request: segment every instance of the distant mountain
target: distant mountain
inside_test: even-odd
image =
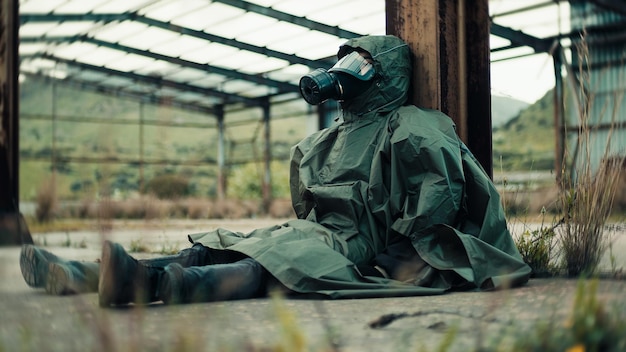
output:
[[[499,169],[524,171],[537,170],[551,170],[554,166],[555,133],[554,128],[553,105],[553,94],[550,90],[538,101],[522,110],[514,117],[510,119],[493,131],[493,149],[494,167]]]
[[[499,128],[510,120],[518,115],[523,109],[527,108],[530,104],[513,98],[495,95],[491,95],[492,113],[492,128]]]

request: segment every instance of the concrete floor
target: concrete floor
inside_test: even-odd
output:
[[[69,296],[51,296],[27,286],[21,275],[19,267],[19,247],[0,247],[0,350],[77,351],[170,351],[193,350],[216,351],[410,351],[420,350],[435,351],[452,331],[456,331],[449,351],[465,351],[493,345],[503,336],[522,336],[540,321],[553,321],[564,325],[573,306],[578,280],[556,279],[533,279],[524,287],[506,291],[453,293],[437,296],[348,300],[313,300],[272,298],[175,306],[159,304],[111,309],[99,309],[97,293]],[[185,234],[222,227],[245,232],[253,228],[275,224],[276,220],[262,220],[149,223],[119,222],[106,234],[90,231],[66,233],[34,234],[35,241],[46,244],[47,249],[63,257],[84,260],[93,260],[99,257],[100,245],[103,236],[121,243],[127,248],[140,242],[154,251],[188,246]],[[598,296],[611,311],[626,318],[626,280],[599,280]],[[613,252],[617,259],[611,262],[619,268],[626,267],[626,234],[622,227],[616,235]],[[388,321],[387,325],[375,327],[374,322]],[[137,257],[147,257],[153,254],[138,253]]]

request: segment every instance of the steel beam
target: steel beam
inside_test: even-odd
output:
[[[20,20],[22,24],[33,22],[58,22],[81,21],[107,22],[120,21],[132,21],[142,23],[146,25],[213,42],[260,54],[266,56],[285,60],[293,64],[300,64],[314,68],[321,67],[330,67],[334,64],[334,60],[311,60],[292,54],[288,54],[278,51],[219,36],[205,32],[166,22],[140,15],[136,12],[131,13],[111,14],[55,14],[51,13],[45,14],[24,14],[20,15]]]
[[[76,89],[105,95],[113,97],[143,102],[159,106],[167,106],[187,111],[205,114],[216,115],[214,108],[196,104],[192,102],[181,102],[167,98],[155,96],[151,94],[145,94],[135,93],[118,89],[114,87],[105,87],[100,84],[89,81],[79,79],[72,77],[68,79],[60,80],[46,75],[34,73],[21,72],[20,74],[50,83],[55,83]]]
[[[342,29],[337,26],[332,26],[308,19],[304,17],[297,16],[276,10],[270,7],[263,6],[241,0],[215,0],[212,2],[218,2],[242,9],[247,11],[252,12],[296,25],[313,30],[336,36],[342,38],[348,39],[362,36],[362,34]]]
[[[288,92],[299,92],[298,86],[290,83],[274,80],[258,75],[246,74],[238,71],[223,68],[206,64],[203,64],[157,53],[127,46],[117,43],[113,43],[95,38],[85,35],[80,35],[76,36],[50,37],[47,36],[42,38],[36,37],[20,37],[20,43],[48,42],[53,43],[69,43],[79,41],[124,52],[151,58],[157,60],[168,62],[185,67],[191,68],[210,73],[222,75],[233,79],[237,79],[277,88],[281,93]]]
[[[126,78],[134,81],[141,82],[161,87],[166,87],[184,91],[192,92],[202,94],[208,96],[213,96],[224,100],[224,103],[242,103],[249,106],[259,106],[259,100],[235,95],[216,90],[164,79],[160,77],[147,76],[129,72],[116,70],[100,66],[91,65],[73,60],[64,59],[48,54],[36,54],[34,55],[25,57],[36,57],[46,59],[71,66],[77,67],[81,69],[94,71],[114,76]]]
[[[532,48],[536,52],[548,52],[552,44],[552,40],[547,40],[534,37],[521,31],[512,29],[508,27],[502,26],[495,23],[491,23],[490,33],[497,36],[507,39],[515,46],[528,46]]]

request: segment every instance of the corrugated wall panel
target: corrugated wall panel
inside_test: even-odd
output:
[[[567,138],[567,143],[571,157],[576,154],[579,166],[583,163],[589,163],[595,171],[603,158],[617,155],[626,156],[626,44],[623,39],[606,43],[607,34],[602,31],[589,31],[586,35],[587,52],[578,50],[582,47],[574,45],[572,49],[572,60],[573,70],[578,76],[581,57],[588,60],[583,67],[588,64],[591,69],[581,78],[588,90],[587,94],[589,111],[587,123],[589,127],[589,139],[590,151],[587,157],[583,151],[585,147],[581,145],[576,149],[578,133],[573,131],[581,124],[579,108],[576,104],[574,99],[570,99],[566,116],[566,124],[570,129]],[[571,6],[571,18],[572,30],[610,25],[625,21],[621,15],[596,6],[586,1],[572,1]]]

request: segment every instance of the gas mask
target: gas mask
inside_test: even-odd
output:
[[[371,86],[375,72],[375,67],[357,52],[353,51],[342,58],[329,70],[321,69],[317,69],[301,78],[299,85],[300,91],[302,96],[306,102],[312,105],[318,105],[329,99],[341,101],[352,99],[364,92]]]

